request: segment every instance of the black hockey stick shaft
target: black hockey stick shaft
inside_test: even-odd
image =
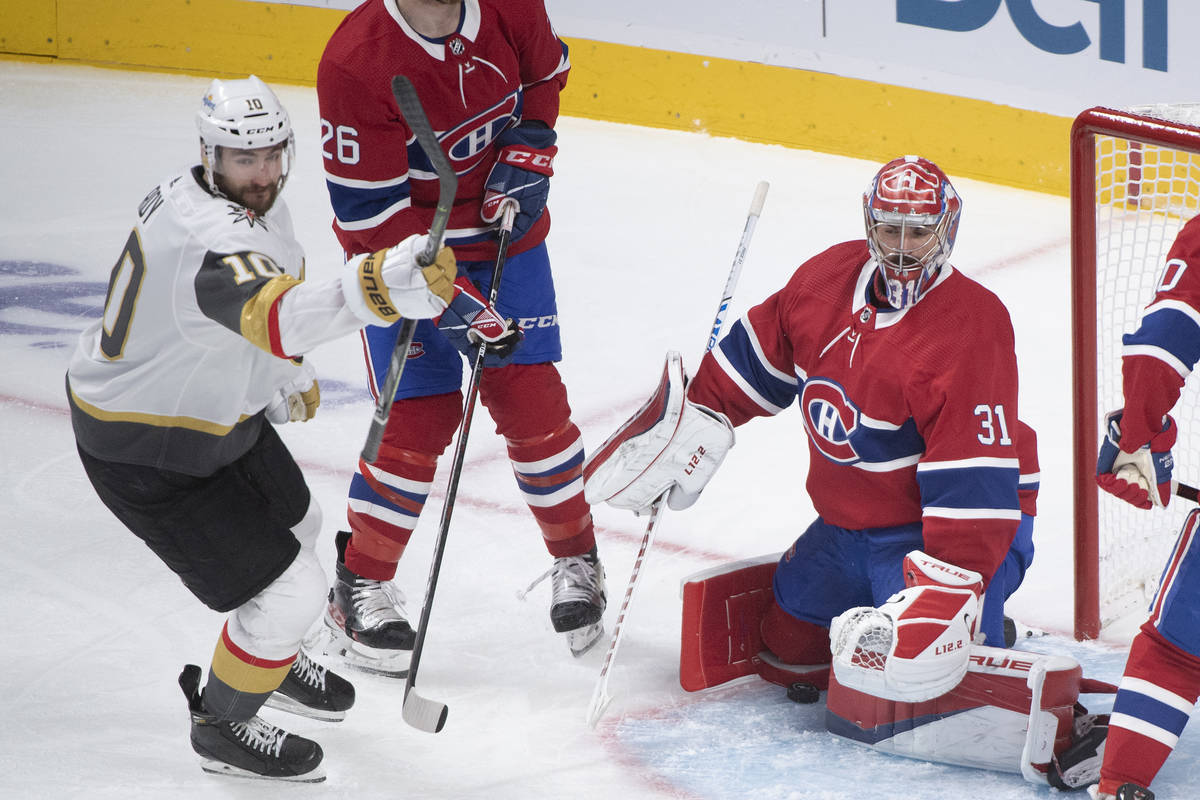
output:
[[[448,706],[442,702],[422,697],[414,689],[431,613],[432,605],[444,554],[465,456],[465,451],[480,383],[487,343],[481,341],[475,354],[451,467],[451,474],[443,506],[428,579],[406,680],[403,710],[403,718],[412,726],[430,733],[441,732],[448,714]],[[515,206],[513,202],[507,200],[503,206],[497,256],[493,270],[489,299],[490,304],[495,307],[511,237]]]
[[[1176,482],[1174,493],[1178,496],[1192,502],[1200,503],[1200,489],[1180,482]]]
[[[431,224],[426,247],[417,257],[418,266],[425,267],[433,263],[441,247],[457,190],[457,175],[443,152],[413,85],[407,77],[397,74],[392,81],[392,91],[403,118],[414,133],[419,147],[432,164],[439,183],[438,203]],[[363,461],[370,463],[375,461],[415,332],[416,321],[405,318],[402,323],[390,360],[387,374],[378,395],[365,443],[360,455]]]

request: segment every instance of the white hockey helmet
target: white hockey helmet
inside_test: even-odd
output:
[[[283,168],[278,188],[282,189],[294,157],[294,136],[288,114],[273,91],[257,76],[251,75],[248,79],[231,80],[213,79],[196,114],[196,122],[200,136],[204,177],[210,189],[219,196],[224,194],[217,185],[214,172],[218,163],[216,148],[255,149],[284,143]]]
[[[947,261],[954,245],[961,209],[961,201],[949,179],[935,163],[923,158],[911,155],[891,160],[879,170],[863,194],[863,205],[868,247],[878,266],[879,275],[889,304],[898,309],[916,304]],[[885,226],[891,231],[899,230],[890,243],[882,243],[880,229]],[[910,230],[915,246],[906,246]]]

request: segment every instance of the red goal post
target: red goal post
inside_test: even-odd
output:
[[[1105,413],[1121,406],[1120,337],[1136,329],[1141,310],[1151,299],[1168,250],[1179,228],[1200,210],[1200,108],[1200,104],[1144,107],[1131,111],[1094,107],[1077,116],[1071,131],[1071,232],[1073,341],[1075,638],[1096,639],[1104,628],[1132,614],[1144,618],[1164,562],[1190,504],[1175,500],[1167,510],[1141,511],[1100,491],[1094,481],[1100,423]],[[1200,398],[1190,396],[1197,388],[1189,385],[1175,410],[1182,434],[1176,449],[1176,476],[1184,481],[1200,475]]]

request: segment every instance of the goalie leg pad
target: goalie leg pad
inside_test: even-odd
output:
[[[760,621],[772,598],[771,580],[780,555],[773,554],[724,565],[683,578],[681,589],[683,603],[680,666],[680,684],[686,691],[698,691],[758,673],[756,660],[761,649]]]
[[[971,651],[968,669],[961,683],[940,697],[913,703],[888,700],[844,686],[832,676],[827,697],[826,727],[830,732],[886,752],[934,762],[1020,773],[1036,772],[1043,781],[1056,754],[1064,752],[1072,745],[1082,670],[1072,658],[976,646]],[[1033,707],[1035,692],[1028,679],[1034,671],[1040,672],[1040,701]]]
[[[752,675],[782,686],[801,681],[814,684],[819,690],[826,687],[829,675],[827,632],[821,627],[792,618],[774,603],[772,581],[779,559],[779,553],[727,564],[686,577],[682,584],[683,611],[680,666],[680,684],[686,691],[699,691]],[[800,637],[792,635],[795,626],[816,634],[801,644]],[[780,649],[778,654],[769,649],[773,640]],[[789,659],[807,663],[788,663]]]

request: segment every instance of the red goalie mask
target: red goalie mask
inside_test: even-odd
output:
[[[878,266],[883,291],[889,304],[898,309],[915,304],[937,275],[942,265],[946,263],[954,244],[961,208],[961,201],[946,175],[932,162],[916,156],[905,156],[886,163],[874,177],[863,196],[864,215],[868,247]]]

